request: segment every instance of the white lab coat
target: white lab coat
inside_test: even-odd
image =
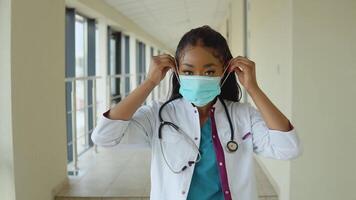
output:
[[[299,139],[295,129],[287,132],[268,129],[259,111],[247,103],[234,102],[225,100],[233,124],[235,139],[239,145],[238,150],[234,153],[227,152],[226,148],[226,144],[230,139],[230,130],[228,120],[221,102],[218,99],[213,106],[215,107],[215,120],[219,138],[224,151],[230,191],[233,200],[258,200],[255,179],[253,153],[266,157],[283,160],[293,159],[297,157],[301,154],[302,150]],[[150,105],[143,105],[136,111],[131,120],[112,120],[103,116],[99,119],[91,137],[94,143],[100,146],[113,146],[117,145],[125,134],[129,134],[130,141],[134,143],[147,143],[151,148],[151,185],[150,200],[186,200],[194,169],[194,164],[179,174],[172,173],[165,163],[161,151],[158,136],[158,130],[159,124],[158,111],[162,102],[153,101]],[[173,122],[186,132],[199,148],[200,139],[200,127],[199,114],[196,107],[182,98],[169,103],[165,106],[162,112],[162,116],[165,121]],[[165,151],[167,155],[177,155],[166,158],[175,158],[170,161],[174,167],[189,159],[194,161],[197,155],[191,149],[181,146],[179,140],[171,137],[169,133],[163,133],[166,138],[171,144],[172,148]],[[250,131],[250,136],[242,140],[242,137]],[[195,137],[199,138],[195,141]]]

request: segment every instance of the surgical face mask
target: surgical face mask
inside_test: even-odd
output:
[[[204,76],[190,75],[179,75],[179,79],[180,86],[179,93],[187,100],[197,106],[200,107],[207,105],[210,102],[218,95],[221,93],[221,88],[228,76],[226,76],[226,78],[222,83],[220,87],[221,76],[215,77]],[[223,74],[224,74],[226,70],[225,70]]]

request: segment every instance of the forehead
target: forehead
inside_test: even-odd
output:
[[[183,54],[181,58],[181,61],[184,62],[191,63],[189,64],[203,65],[210,62],[211,63],[212,62],[218,64],[220,64],[220,62],[218,58],[214,56],[212,50],[205,47],[199,46],[189,46],[184,49]]]

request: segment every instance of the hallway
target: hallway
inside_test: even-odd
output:
[[[94,200],[149,199],[151,185],[150,178],[150,150],[136,143],[135,132],[130,134],[134,138],[124,137],[116,147],[106,148],[94,144],[91,137],[100,117],[107,111],[123,100],[146,80],[153,57],[164,54],[175,55],[178,43],[187,31],[207,24],[224,37],[233,57],[243,56],[254,62],[256,79],[260,88],[291,123],[301,141],[300,145],[290,145],[279,148],[288,152],[288,148],[302,149],[302,155],[295,160],[272,159],[258,153],[257,139],[265,139],[261,146],[275,147],[273,142],[280,140],[271,134],[279,130],[268,128],[267,136],[259,138],[250,131],[254,166],[259,200],[356,200],[356,161],[355,157],[356,135],[355,121],[356,105],[356,0],[309,1],[305,0],[95,0],[0,0],[0,200],[53,200],[88,199]],[[166,101],[172,92],[174,74],[169,70],[166,77],[149,94],[141,106]],[[241,103],[248,103],[260,110],[247,90],[241,86]],[[250,127],[232,132],[238,135],[249,131]],[[241,191],[250,185],[243,183]],[[277,154],[272,147],[271,154]]]
[[[57,195],[56,200],[67,200],[84,199],[97,200],[101,199],[106,200],[136,200],[140,199],[144,200],[149,199],[150,185],[150,177],[149,173],[150,163],[150,151],[147,147],[143,147],[138,145],[130,145],[124,144],[113,149],[107,148],[103,148],[97,153],[90,151],[80,157],[82,165],[80,167],[83,171],[81,175],[70,177],[68,186],[64,187]],[[256,164],[256,175],[260,200],[277,200],[278,198],[276,193],[273,187],[258,164]]]

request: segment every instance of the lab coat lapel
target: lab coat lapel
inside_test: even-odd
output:
[[[216,125],[217,130],[219,138],[223,147],[230,139],[230,127],[228,119],[226,115],[225,110],[220,100],[218,98],[215,103],[212,107],[214,107],[215,110],[213,115],[215,119]]]

